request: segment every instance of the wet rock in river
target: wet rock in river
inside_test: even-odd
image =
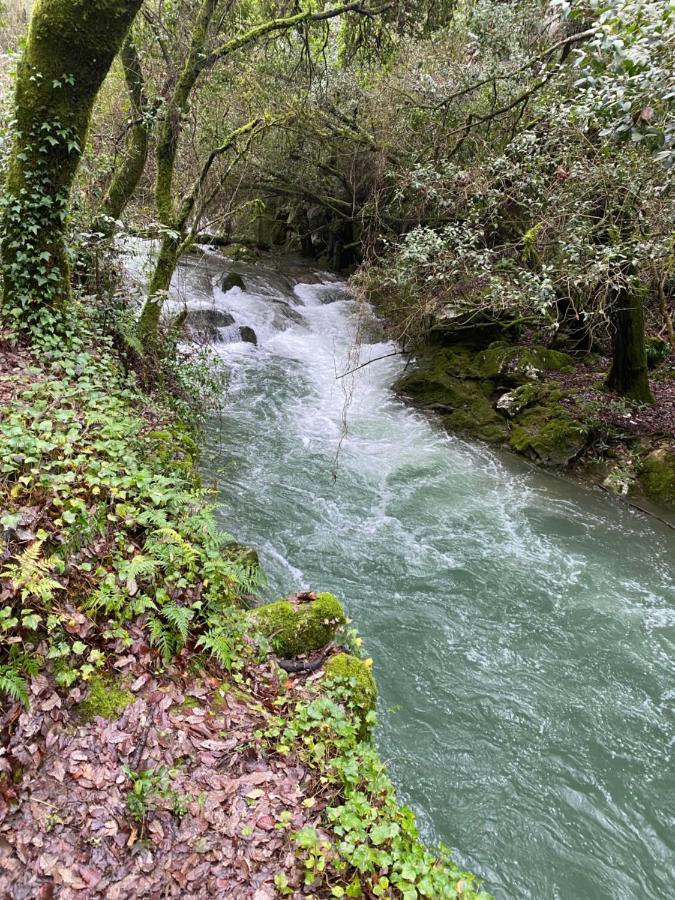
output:
[[[211,342],[220,340],[220,329],[234,324],[234,318],[227,311],[212,308],[187,309],[184,325],[185,329],[192,338]]]
[[[257,336],[254,330],[249,326],[241,326],[239,330],[241,341],[252,344],[257,346]]]
[[[221,288],[223,292],[227,292],[233,288],[238,288],[244,291],[246,290],[246,285],[241,275],[235,272],[231,272],[226,274],[221,284]]]

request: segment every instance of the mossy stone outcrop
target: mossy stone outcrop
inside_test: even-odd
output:
[[[675,448],[669,447],[661,447],[649,453],[643,461],[640,469],[639,480],[647,497],[656,502],[671,504],[675,504]]]
[[[513,424],[510,441],[512,449],[545,466],[556,467],[563,467],[580,454],[587,444],[588,430],[584,425],[563,412],[558,405],[536,407],[521,414]]]
[[[505,383],[522,384],[539,377],[542,372],[559,371],[573,371],[575,366],[574,359],[566,353],[537,345],[527,346],[516,346],[503,342],[498,342],[476,355],[473,361],[474,368],[480,377]]]
[[[359,721],[359,735],[363,740],[371,730],[367,715],[375,710],[377,697],[377,686],[370,667],[364,660],[347,653],[341,653],[330,658],[325,665],[325,677],[328,683],[335,682],[343,686],[347,686],[348,694],[348,704]]]
[[[338,629],[346,623],[347,619],[340,601],[331,593],[319,593],[314,600],[280,600],[255,609],[249,613],[255,626],[269,641],[273,652],[282,659],[289,659],[318,650],[327,645],[334,637]]]
[[[511,418],[518,416],[522,412],[541,398],[542,391],[538,383],[527,383],[501,396],[497,402],[496,408]]]
[[[504,421],[495,410],[490,395],[492,391],[492,383],[474,378],[473,353],[465,344],[434,349],[420,358],[415,369],[400,378],[396,386],[397,391],[412,401],[415,405],[441,413],[445,425],[451,430],[469,432],[486,441],[499,443],[506,439],[507,431]]]

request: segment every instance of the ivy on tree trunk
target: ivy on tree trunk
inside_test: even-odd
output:
[[[41,317],[44,310],[62,310],[70,296],[68,253],[65,242],[65,224],[70,193],[88,131],[93,105],[100,87],[143,0],[38,0],[33,11],[26,46],[17,71],[15,102],[16,134],[3,198],[1,239],[4,275],[3,306],[22,327]]]

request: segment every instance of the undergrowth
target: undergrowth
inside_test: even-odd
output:
[[[412,810],[397,803],[394,789],[373,743],[360,740],[360,716],[354,679],[337,678],[320,683],[320,694],[301,700],[280,698],[278,716],[270,715],[267,729],[256,734],[264,747],[285,757],[294,752],[314,773],[316,778],[315,794],[326,802],[319,827],[306,827],[292,834],[297,856],[304,862],[305,886],[315,892],[332,897],[384,897],[399,896],[406,900],[418,898],[487,900],[488,894],[480,891],[475,876],[459,869],[454,863],[447,848],[441,846],[437,855],[431,852],[420,842]],[[279,873],[275,884],[282,894],[291,894],[284,873]],[[372,711],[366,715],[370,725],[374,725],[375,715]]]
[[[259,568],[228,558],[227,545],[233,538],[217,529],[205,490],[201,488],[193,465],[196,449],[191,428],[160,399],[151,400],[140,389],[133,374],[124,374],[112,353],[112,341],[99,336],[96,351],[90,335],[73,336],[66,348],[49,339],[34,349],[33,361],[0,421],[0,525],[4,542],[0,563],[0,692],[27,703],[26,677],[44,669],[52,670],[62,688],[88,678],[105,665],[107,642],[126,638],[130,622],[140,622],[165,663],[189,645],[213,654],[228,668],[245,645],[243,628],[234,628],[237,597],[254,591],[262,578]]]

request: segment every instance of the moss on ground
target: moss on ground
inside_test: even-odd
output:
[[[119,685],[116,680],[108,676],[96,676],[91,679],[87,697],[78,706],[78,712],[80,719],[84,722],[89,722],[98,717],[109,719],[117,719],[121,714],[134,700],[133,694]]]
[[[290,659],[322,648],[332,640],[338,628],[346,623],[346,617],[342,606],[335,596],[329,593],[319,593],[314,601],[293,603],[288,600],[282,600],[251,610],[250,615],[257,629],[268,639],[275,654],[282,658]]]

